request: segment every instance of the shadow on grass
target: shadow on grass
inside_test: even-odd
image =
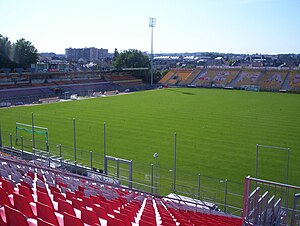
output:
[[[194,93],[181,91],[176,89],[165,89],[168,91],[176,92],[187,95],[197,95]]]

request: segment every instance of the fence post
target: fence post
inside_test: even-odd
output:
[[[35,134],[34,127],[34,114],[32,111],[32,147],[35,148],[35,135],[34,132]]]
[[[60,157],[62,157],[62,147],[60,143],[59,146]]]
[[[198,200],[200,200],[200,174],[198,174]]]
[[[10,133],[10,147],[12,150],[13,145],[12,147],[12,133]]]
[[[227,208],[227,184],[228,180],[226,178],[225,181],[225,192],[224,197],[225,195],[224,200],[224,211],[226,214]]]
[[[46,142],[46,152],[49,152],[49,145],[47,141]]]
[[[119,180],[119,159],[118,158],[116,159],[117,163],[117,177]]]
[[[21,136],[21,147],[22,155],[22,159],[24,159],[24,149],[23,136]]]
[[[106,122],[104,122],[104,172],[107,176],[108,172],[107,165],[106,150]]]
[[[90,165],[91,171],[93,169],[92,164],[92,151],[90,151]]]
[[[151,194],[153,194],[153,180],[154,182],[153,177],[154,166],[152,163],[151,165]]]
[[[177,163],[176,158],[177,157],[176,153],[177,149],[176,144],[177,143],[176,136],[176,131],[174,134],[174,172],[173,170],[174,175],[172,176],[174,176],[173,181],[173,192],[176,193],[176,174],[177,172],[176,173],[177,167],[176,168]]]
[[[4,147],[2,145],[2,136],[1,123],[0,124],[0,148]]]
[[[132,160],[130,160],[129,171],[129,188],[132,189]]]
[[[74,135],[73,133],[74,137],[74,160],[75,172],[77,175],[77,158],[76,153],[77,155],[76,151],[77,153],[76,144],[76,125],[75,118],[73,118],[73,128],[74,132],[73,130]]]

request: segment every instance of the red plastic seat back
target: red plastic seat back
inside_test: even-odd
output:
[[[126,226],[124,222],[121,220],[116,218],[108,217],[107,224],[107,226]]]
[[[85,223],[90,224],[88,225],[100,224],[99,218],[98,217],[95,211],[89,210],[85,209],[87,208],[82,207],[80,210],[81,210],[81,220]]]
[[[34,215],[32,210],[30,206],[28,201],[25,196],[14,193],[13,196],[14,201],[14,205],[15,209],[16,209],[23,213],[26,217],[35,218],[35,215]]]
[[[6,205],[4,206],[6,217],[7,225],[12,226],[28,226],[28,222],[27,222],[25,217],[21,212]]]
[[[76,216],[73,206],[69,202],[59,199],[58,200],[58,212],[62,214],[65,212],[71,215]]]
[[[20,194],[24,196],[25,196],[29,203],[30,202],[34,202],[32,195],[32,190],[27,187],[22,185],[18,185],[19,193]]]
[[[59,226],[59,224],[55,214],[53,210],[48,206],[42,203],[38,202],[36,202],[37,213],[37,217],[41,218],[41,219],[45,220],[45,221],[55,225],[55,226]]]
[[[64,213],[64,218],[63,216],[64,221],[64,225],[67,226],[69,225],[74,226],[84,226],[83,222],[78,218],[67,213]]]
[[[8,205],[8,206],[12,207],[12,205],[9,199],[7,194],[4,189],[0,187],[0,206]]]

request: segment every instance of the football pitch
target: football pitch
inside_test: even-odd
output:
[[[290,148],[289,184],[300,186],[300,95],[280,93],[238,91],[234,90],[179,88],[169,88],[121,95],[32,106],[25,106],[0,109],[0,120],[5,144],[9,145],[9,133],[15,134],[16,122],[31,124],[31,113],[34,113],[35,125],[49,128],[50,151],[57,151],[57,144],[62,144],[66,148],[62,150],[64,154],[73,155],[73,118],[76,118],[76,126],[77,148],[81,150],[79,155],[82,163],[89,164],[90,150],[95,154],[93,165],[98,168],[103,168],[103,123],[106,122],[107,130],[107,155],[133,160],[133,179],[142,183],[150,184],[151,164],[154,164],[154,173],[156,168],[156,162],[153,153],[159,153],[157,158],[160,193],[165,194],[170,192],[173,179],[174,157],[174,135],[176,131],[177,143],[177,175],[176,180],[178,188],[191,187],[197,188],[198,182],[198,174],[201,174],[201,186],[215,187],[216,182],[222,188],[222,178],[239,185],[231,187],[232,192],[243,193],[243,180],[248,175],[255,176],[255,166],[256,144],[284,147]],[[271,149],[262,149],[259,153],[259,163],[258,174],[259,178],[280,182],[285,182],[287,159],[287,152]],[[204,178],[211,178],[206,185]]]

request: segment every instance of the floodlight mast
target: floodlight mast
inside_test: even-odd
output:
[[[151,79],[150,83],[151,81],[151,87],[153,84],[153,29],[156,25],[156,18],[149,18],[149,27],[151,27]]]

